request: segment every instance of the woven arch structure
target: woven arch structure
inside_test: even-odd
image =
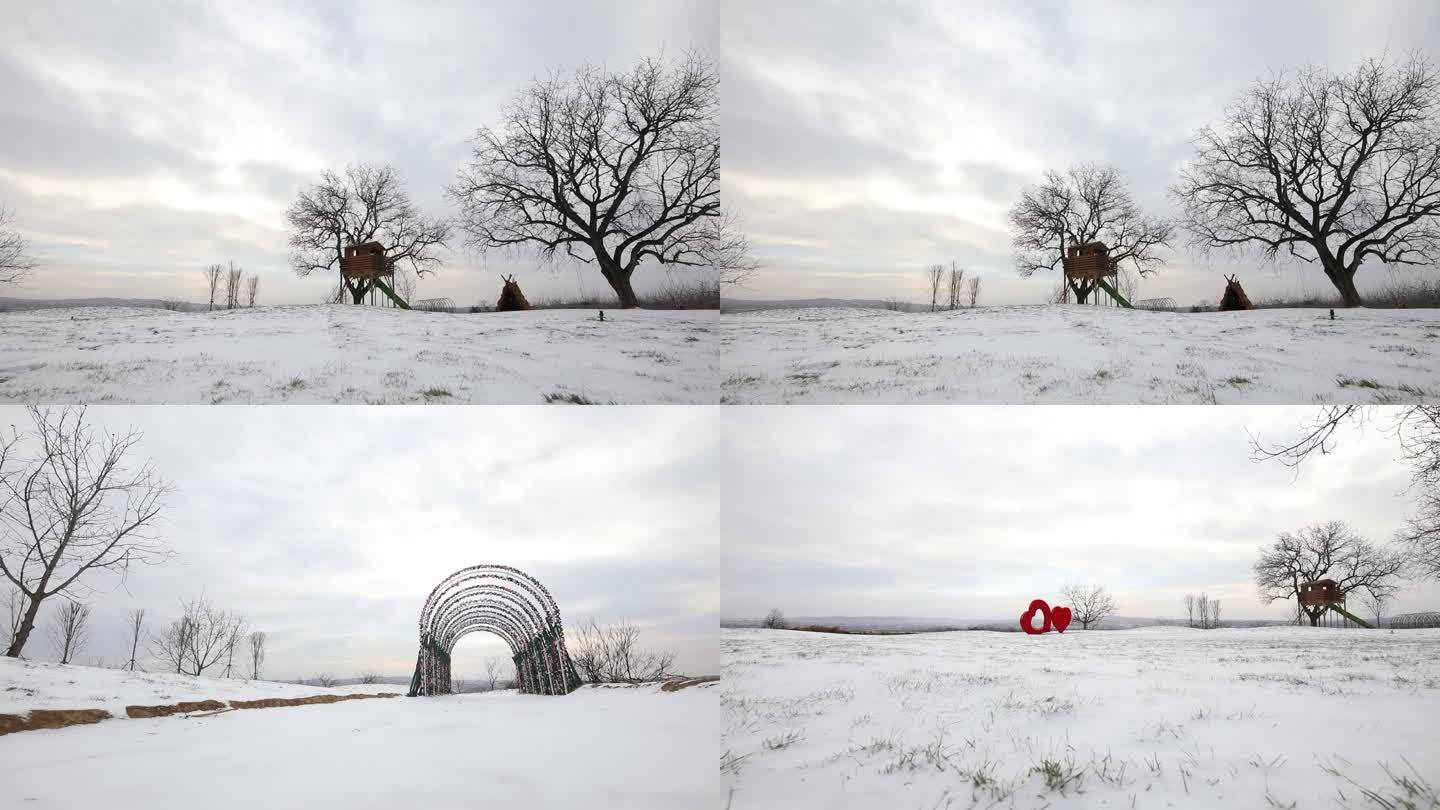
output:
[[[513,567],[497,565],[474,565],[455,572],[434,588],[422,608],[419,625],[420,648],[409,694],[426,696],[452,693],[451,654],[458,640],[473,632],[489,632],[501,638],[511,649],[519,691],[530,694],[565,695],[579,687],[580,677],[566,649],[560,610],[546,588],[534,578]]]

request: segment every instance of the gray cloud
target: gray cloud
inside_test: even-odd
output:
[[[1392,438],[1376,430],[1347,433],[1338,452],[1306,464],[1297,476],[1279,464],[1251,462],[1250,433],[1277,439],[1293,434],[1314,411],[1308,408],[1066,407],[792,407],[728,411],[724,463],[723,614],[757,617],[773,606],[795,615],[902,615],[981,619],[1009,617],[1035,596],[1050,596],[1066,581],[1102,581],[1111,587],[1127,615],[1175,617],[1184,593],[1205,591],[1222,598],[1233,618],[1284,618],[1283,605],[1263,606],[1256,597],[1250,571],[1256,550],[1284,531],[1331,519],[1345,520],[1375,542],[1388,542],[1411,506],[1407,469]],[[1434,584],[1410,583],[1394,610],[1432,609],[1440,592]]]
[[[496,124],[502,105],[529,80],[590,62],[623,69],[641,57],[697,49],[715,53],[718,17],[711,3],[656,0],[618,5],[585,0],[557,4],[467,3],[445,1],[401,6],[386,2],[290,4],[276,2],[183,4],[177,7],[107,8],[79,2],[9,4],[0,36],[0,130],[0,201],[13,209],[42,259],[42,268],[16,293],[31,296],[110,295],[203,297],[202,266],[233,259],[262,276],[261,300],[276,303],[318,301],[329,291],[330,279],[297,279],[288,271],[283,212],[297,190],[324,171],[356,160],[395,164],[417,203],[435,214],[450,210],[442,191],[468,153],[467,140],[481,125]],[[498,296],[497,272],[516,272],[530,295],[606,290],[595,270],[563,261],[551,266],[529,256],[474,257],[456,245],[442,274],[422,282],[417,294],[466,302]],[[664,281],[659,270],[637,274],[637,284],[648,288]]]
[[[995,303],[1042,301],[1055,280],[1020,281],[1012,269],[1004,215],[1022,187],[1038,181],[1043,171],[1086,160],[1118,164],[1138,200],[1157,214],[1175,213],[1165,191],[1191,152],[1189,138],[1252,81],[1278,70],[1319,63],[1343,70],[1363,58],[1440,43],[1440,8],[1423,0],[1377,3],[1131,3],[1009,5],[931,0],[863,6],[820,0],[784,4],[745,2],[727,4],[721,19],[727,199],[743,216],[768,269],[742,296],[922,296],[924,265],[954,259],[986,278],[985,299]],[[1218,297],[1220,273],[1240,271],[1253,295],[1326,290],[1328,282],[1310,265],[1268,267],[1246,257],[1200,257],[1181,249],[1163,274],[1140,284],[1141,297],[1170,296],[1185,304]],[[1387,272],[1376,268],[1360,275],[1364,287],[1388,282]]]

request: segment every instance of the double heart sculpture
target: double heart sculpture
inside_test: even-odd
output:
[[[1070,623],[1072,617],[1071,610],[1067,607],[1061,606],[1051,607],[1042,599],[1036,599],[1031,602],[1027,611],[1020,616],[1020,624],[1025,633],[1033,635],[1043,634],[1053,629],[1057,632],[1063,633]],[[1032,627],[1032,619],[1037,612],[1041,614],[1043,622],[1039,628]]]

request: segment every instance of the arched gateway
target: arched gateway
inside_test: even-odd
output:
[[[472,632],[490,632],[502,638],[512,651],[519,691],[530,694],[565,695],[579,687],[580,677],[566,649],[560,612],[549,592],[538,581],[516,568],[497,565],[480,565],[463,568],[445,579],[431,592],[420,614],[420,648],[410,696],[451,694],[451,653],[459,639]]]

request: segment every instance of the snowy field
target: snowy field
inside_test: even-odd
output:
[[[136,810],[192,804],[211,810],[338,807],[349,810],[405,808],[620,808],[665,810],[714,807],[719,786],[715,763],[719,710],[715,683],[666,694],[655,687],[583,689],[565,697],[529,696],[510,691],[431,698],[363,700],[325,705],[230,711],[206,716],[116,720],[55,730],[24,731],[0,737],[1,806],[42,809],[97,808]],[[208,678],[191,692],[154,685],[128,686],[109,671],[68,666],[64,685],[43,672],[12,673],[0,691],[14,708],[8,687],[23,682],[38,691],[65,691],[67,696],[92,696],[97,707],[111,700],[158,702],[161,695],[223,697],[224,683]],[[279,696],[313,694],[323,689],[267,684]],[[356,686],[350,691],[381,691],[384,687]]]
[[[932,313],[906,313],[875,309],[833,308],[765,310],[721,316],[722,401],[731,404],[944,401],[996,403],[1198,403],[1411,402],[1440,397],[1440,310],[1338,310],[1332,322],[1326,310],[1296,309],[1222,313],[1170,313],[1072,305],[1024,306],[1016,305]]]
[[[116,307],[0,312],[0,399],[85,402],[192,403],[340,402],[349,403],[534,403],[577,397],[596,403],[715,403],[718,399],[718,363],[714,335],[718,315],[712,311],[607,311],[603,324],[592,310],[550,310],[514,313],[447,314],[340,305],[261,307],[198,313]]]
[[[223,701],[305,697],[320,694],[406,692],[408,687],[385,684],[339,686],[330,688],[274,682],[187,676],[170,673],[134,672],[0,657],[0,714],[20,714],[37,709],[101,709],[124,719],[126,705],[150,706],[207,700]]]
[[[743,629],[722,630],[722,787],[732,810],[755,808],[1187,808],[1438,807],[1440,798],[1440,630],[1379,631],[1278,627],[1238,630],[1167,628],[1049,634],[966,632],[894,636],[863,636]],[[1422,776],[1429,786],[1412,793],[1385,774],[1387,766],[1398,780]],[[1394,804],[1371,803],[1366,788]]]

